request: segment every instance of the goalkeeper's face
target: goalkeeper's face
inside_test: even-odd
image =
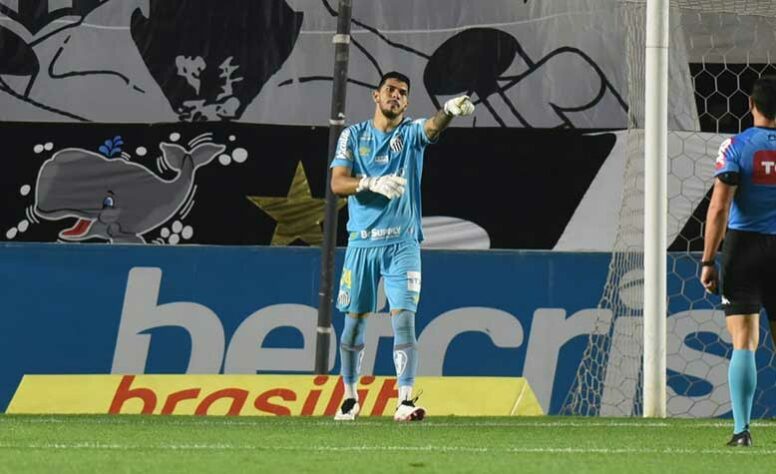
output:
[[[386,81],[379,90],[373,92],[373,97],[376,104],[379,109],[384,116],[389,119],[394,119],[404,114],[408,106],[408,85],[400,80],[390,78]]]

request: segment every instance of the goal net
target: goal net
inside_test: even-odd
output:
[[[713,182],[714,164],[721,142],[753,124],[748,109],[748,94],[756,77],[776,73],[769,54],[776,49],[776,2],[753,0],[672,0],[670,15],[668,155],[668,179],[667,346],[667,412],[669,416],[704,417],[723,416],[731,412],[726,372],[732,349],[718,298],[706,294],[698,281],[700,253],[703,245],[703,224]],[[629,30],[626,59],[629,87],[629,126],[622,139],[626,140],[627,157],[617,236],[606,281],[599,303],[595,329],[589,337],[573,383],[561,411],[565,415],[638,416],[642,414],[643,297],[644,243],[644,217],[644,130],[645,49],[646,1],[619,1],[618,6],[622,20]],[[758,352],[758,384],[753,417],[772,416],[776,394],[776,375],[769,365],[774,354],[766,319],[762,317],[761,348]]]

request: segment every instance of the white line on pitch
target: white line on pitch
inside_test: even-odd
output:
[[[387,421],[390,417],[383,417],[383,422],[378,419],[361,418],[353,423],[336,422],[328,418],[324,418],[308,423],[300,422],[298,418],[279,418],[273,419],[262,417],[236,419],[230,418],[199,418],[177,419],[173,417],[155,418],[126,418],[122,417],[88,418],[0,418],[0,423],[45,424],[93,424],[100,425],[125,424],[129,425],[134,424],[182,425],[203,424],[224,425],[228,426],[239,425],[247,425],[251,426],[259,424],[304,426],[309,425],[323,426],[328,425],[344,426],[349,425],[365,426],[390,425]],[[622,427],[631,428],[635,427],[656,428],[675,426],[664,422],[605,422],[550,421],[546,422],[534,421],[516,421],[452,422],[428,420],[421,423],[412,423],[413,426],[440,427]]]
[[[346,446],[271,446],[235,445],[219,443],[215,444],[171,444],[149,445],[115,444],[88,442],[80,443],[59,443],[29,444],[0,443],[0,449],[35,450],[166,450],[193,451],[224,451],[329,452],[455,452],[478,453],[531,454],[645,454],[690,455],[704,454],[741,455],[776,455],[776,450],[719,448],[715,449],[682,449],[668,448],[664,449],[616,448],[531,448],[452,446],[382,446],[378,445]]]

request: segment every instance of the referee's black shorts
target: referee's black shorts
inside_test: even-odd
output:
[[[721,288],[722,304],[726,316],[759,313],[763,306],[770,320],[776,322],[776,235],[764,234],[728,229],[722,248]]]

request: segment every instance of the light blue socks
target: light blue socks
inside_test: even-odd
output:
[[[391,317],[392,326],[394,334],[394,363],[399,387],[409,386],[413,386],[417,369],[418,360],[417,347],[417,341],[415,333],[415,313],[408,311],[403,311]]]
[[[734,422],[734,435],[749,429],[752,408],[754,395],[757,382],[757,371],[754,351],[739,349],[734,349],[729,366],[728,376]]]
[[[366,318],[355,318],[346,314],[344,328],[340,340],[341,373],[345,386],[355,386],[359,375],[361,357],[364,347],[364,338],[366,326]]]

